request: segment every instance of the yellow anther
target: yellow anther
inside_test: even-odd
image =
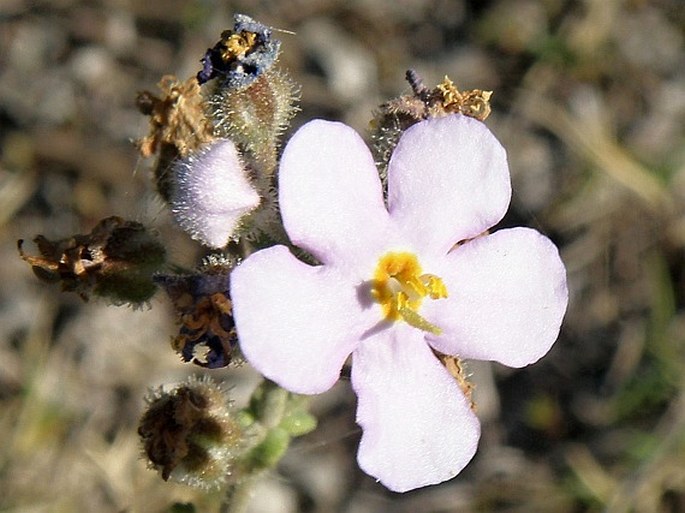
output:
[[[399,282],[402,288],[409,298],[418,299],[424,297],[427,293],[425,285],[421,282],[419,278],[415,276],[406,277],[406,283]]]
[[[437,299],[444,298],[448,297],[447,289],[443,281],[438,277],[434,275],[430,274],[421,275],[421,279],[424,283],[429,295],[433,299]]]
[[[403,292],[397,292],[395,299],[395,309],[399,312],[409,307],[409,299],[407,295]]]
[[[256,34],[251,32],[242,32],[240,33],[232,33],[224,37],[224,45],[225,49],[221,52],[221,56],[225,63],[235,59],[242,58],[254,45],[256,41]]]
[[[432,324],[422,317],[418,312],[424,298],[439,299],[447,297],[447,290],[443,281],[437,276],[430,274],[422,274],[422,269],[415,254],[404,252],[389,252],[379,259],[372,282],[371,297],[382,306],[384,318],[391,321],[402,320],[419,329],[436,334],[442,333],[440,328]]]

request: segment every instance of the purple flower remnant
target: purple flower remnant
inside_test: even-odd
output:
[[[155,282],[165,290],[171,299],[176,310],[180,326],[179,333],[172,341],[172,346],[180,355],[184,361],[208,368],[219,368],[227,366],[235,359],[237,348],[237,338],[232,313],[232,306],[229,294],[229,269],[211,275],[205,271],[184,275],[155,275]]]
[[[557,338],[568,300],[565,268],[553,243],[535,230],[524,228],[503,229],[488,235],[487,231],[504,217],[512,194],[505,150],[481,121],[455,114],[416,123],[403,133],[389,161],[387,175],[387,205],[372,155],[359,135],[346,125],[317,120],[304,125],[290,140],[283,153],[279,174],[279,200],[284,226],[293,244],[313,255],[322,265],[310,266],[297,259],[286,246],[274,246],[254,253],[232,272],[231,286],[236,324],[244,357],[263,375],[294,393],[313,394],[324,392],[337,381],[344,362],[352,355],[351,384],[358,397],[357,421],[363,431],[358,453],[359,467],[393,491],[402,492],[451,479],[463,469],[476,453],[481,428],[463,382],[446,368],[439,355],[494,361],[516,368],[531,364],[546,354]]]
[[[272,30],[268,27],[245,15],[237,14],[234,17],[234,29],[223,31],[220,41],[212,48],[208,49],[201,61],[203,68],[197,75],[197,80],[201,85],[219,76],[223,86],[232,89],[241,89],[248,86],[261,74],[272,66],[278,57],[281,42],[272,38]]]

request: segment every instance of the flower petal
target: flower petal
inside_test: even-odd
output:
[[[535,230],[524,228],[502,230],[470,241],[447,254],[448,267],[440,271],[449,293],[448,299],[425,303],[425,316],[444,330],[440,337],[429,336],[430,343],[441,352],[466,358],[497,361],[511,367],[522,367],[536,361],[546,354],[557,338],[568,300],[565,269],[555,245],[547,238]]]
[[[391,216],[416,237],[415,244],[419,247],[434,249],[443,254],[456,242],[478,235],[500,221],[509,206],[511,187],[505,150],[482,122],[462,115],[451,115],[446,117],[426,120],[411,127],[403,134],[390,160],[388,172],[388,205]]]
[[[388,215],[383,202],[380,180],[371,154],[361,137],[351,128],[341,123],[315,120],[306,124],[295,133],[285,148],[279,170],[279,197],[284,225],[289,236],[294,244],[308,251],[323,263],[349,260],[361,252],[368,251],[369,243],[377,241],[386,230]]]
[[[298,393],[313,394],[325,391],[337,381],[341,368],[348,356],[358,345],[365,320],[377,316],[378,312],[362,311],[353,283],[325,266],[313,267],[298,261],[285,246],[274,246],[253,254],[232,272],[230,280],[234,316],[241,350],[247,359],[259,372],[288,390]],[[374,321],[369,320],[367,327]]]
[[[221,139],[212,143],[205,149],[185,158],[177,160],[173,165],[172,172],[174,185],[170,200],[173,215],[178,224],[195,239],[210,247],[220,248],[226,245],[239,225],[240,219],[260,204],[260,196],[249,181],[235,145],[231,140]]]
[[[480,433],[479,423],[460,387],[439,362],[423,339],[421,331],[400,324],[362,343],[353,354],[352,384],[358,396],[357,422],[363,429],[358,455],[359,466],[391,490],[401,492],[445,481],[457,475],[475,454]]]

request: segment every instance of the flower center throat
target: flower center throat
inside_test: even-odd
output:
[[[371,291],[372,298],[382,306],[384,318],[391,321],[403,320],[412,326],[438,336],[442,331],[439,327],[434,325],[421,316],[418,312],[424,298],[439,299],[447,297],[448,293],[445,285],[441,278],[432,274],[423,274],[417,256],[408,252],[388,252],[380,258],[373,276]]]

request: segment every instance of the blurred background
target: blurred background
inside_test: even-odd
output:
[[[302,110],[293,123],[293,129],[314,117],[341,120],[366,133],[374,107],[409,90],[404,70],[414,67],[432,88],[447,74],[461,89],[493,89],[493,112],[487,123],[509,152],[514,192],[512,207],[501,226],[526,225],[544,232],[558,244],[568,269],[571,301],[559,341],[541,363],[518,371],[491,364],[470,364],[483,435],[478,455],[459,477],[442,485],[404,494],[392,494],[356,468],[355,454],[360,432],[354,422],[355,398],[347,381],[313,401],[321,428],[297,441],[281,464],[259,487],[251,511],[264,513],[507,512],[684,512],[685,504],[685,10],[682,0],[234,0],[50,0],[1,0],[0,13],[0,434],[0,512],[168,512],[174,503],[195,502],[199,511],[215,511],[218,497],[164,482],[141,460],[136,429],[147,388],[174,382],[203,369],[182,364],[168,345],[174,328],[168,304],[160,297],[141,310],[83,301],[40,282],[18,255],[15,240],[41,234],[54,239],[87,232],[104,216],[118,215],[152,225],[166,241],[176,262],[192,266],[201,253],[172,223],[150,185],[150,161],[140,160],[131,141],[147,133],[147,121],[133,105],[138,90],[154,91],[163,73],[189,77],[200,69],[199,60],[237,13],[245,13],[268,25],[297,33],[275,33],[283,41],[280,63],[301,86]],[[210,373],[233,384],[237,403],[249,395],[256,378],[246,367]]]

